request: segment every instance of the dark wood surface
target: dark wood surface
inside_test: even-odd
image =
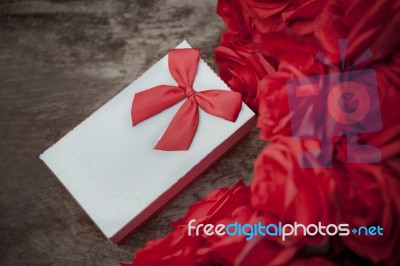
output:
[[[177,44],[186,39],[194,46],[200,48],[204,59],[216,70],[213,53],[224,27],[220,19],[215,13],[216,1],[140,0],[103,0],[70,1],[56,0],[18,0],[12,1],[0,0],[0,188],[0,265],[116,265],[120,262],[130,260],[134,250],[140,248],[148,240],[164,236],[170,231],[169,221],[178,219],[186,213],[188,207],[214,189],[232,185],[240,179],[250,182],[254,159],[265,144],[257,139],[257,131],[253,130],[250,136],[168,205],[152,220],[120,246],[113,245],[108,241],[38,157],[42,152],[111,98]]]

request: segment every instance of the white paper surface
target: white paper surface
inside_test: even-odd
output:
[[[135,93],[161,84],[172,85],[177,85],[169,73],[167,62],[167,56],[165,56],[135,81],[108,102],[41,155],[40,157],[56,175],[107,237],[111,237],[139,213],[177,181],[195,165],[245,123],[255,115],[244,103],[237,121],[233,123],[208,114],[200,109],[200,120],[198,129],[189,150],[169,152],[154,150],[153,148],[171,120],[183,101],[157,115],[150,118],[132,127],[130,114],[132,101]],[[211,69],[205,62],[201,60],[193,87],[197,91],[213,89],[230,89]],[[191,48],[185,40],[176,48]]]

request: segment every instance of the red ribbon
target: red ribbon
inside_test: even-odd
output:
[[[199,121],[198,105],[206,112],[212,115],[234,122],[240,112],[242,103],[241,94],[232,91],[218,90],[210,90],[198,92],[194,91],[192,87],[196,75],[200,54],[199,50],[190,48],[188,49],[175,49],[170,51],[168,55],[168,60],[169,70],[173,78],[178,84],[178,86],[164,85],[159,85],[135,94],[133,101],[131,110],[132,124],[135,125],[155,115],[187,98],[173,118],[159,141],[154,149],[168,151],[187,150],[190,146],[196,133]]]

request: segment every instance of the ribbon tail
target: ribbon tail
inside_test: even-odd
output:
[[[195,94],[196,101],[202,109],[206,112],[210,114],[224,119],[232,122],[236,121],[237,118],[241,110],[242,101],[241,94],[237,92],[230,91],[216,90],[209,90],[205,91],[199,92]]]
[[[131,112],[132,124],[135,125],[149,118],[174,105],[180,101],[185,98],[185,91],[181,88],[175,86],[163,85],[159,85],[144,91],[139,92],[135,94],[132,104]]]
[[[166,130],[159,141],[155,147],[156,150],[173,151],[177,151],[188,150],[192,142],[197,130],[199,122],[199,115],[198,108],[197,104],[191,96],[183,104],[179,109],[171,121]]]

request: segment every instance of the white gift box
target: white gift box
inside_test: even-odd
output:
[[[167,55],[165,56],[136,80],[43,153],[40,157],[58,178],[105,235],[114,243],[119,243],[137,229],[155,214],[172,198],[211,166],[245,136],[254,124],[255,114],[243,103],[237,121],[232,122],[216,117],[199,110],[199,125],[190,148],[185,151],[160,151],[153,148],[184,100],[135,126],[132,126],[131,113],[132,99],[136,93],[160,84],[177,85],[169,72]],[[196,91],[213,89],[230,90],[227,86],[204,61],[200,59],[193,88]],[[176,48],[190,48],[189,44],[185,41]]]

